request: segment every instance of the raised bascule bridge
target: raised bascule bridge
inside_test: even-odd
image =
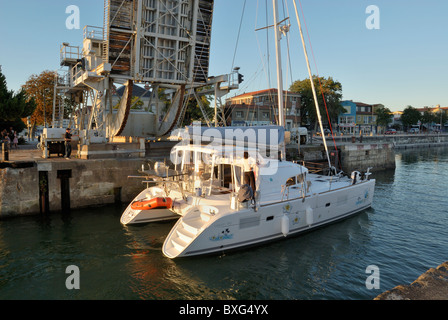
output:
[[[194,96],[209,126],[225,122],[223,118],[224,112],[216,111],[214,120],[209,118],[199,96],[205,94],[215,94],[215,109],[223,108],[220,98],[231,90],[239,87],[240,76],[237,68],[229,74],[209,78],[209,66],[214,0],[104,0],[104,27],[84,26],[82,47],[63,43],[60,50],[61,67],[56,74],[52,121],[51,128],[44,129],[42,148],[46,158],[52,151],[52,143],[60,143],[66,127],[71,127],[75,132],[75,139],[79,138],[78,156],[89,158],[86,154],[96,145],[103,145],[117,141],[129,141],[128,137],[150,138],[158,138],[166,136],[182,123],[188,101]],[[135,107],[135,97],[143,98],[143,106]]]

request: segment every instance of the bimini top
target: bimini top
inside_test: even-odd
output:
[[[172,135],[172,137],[176,136],[184,140],[190,140],[196,145],[212,143],[215,144],[241,146],[257,149],[267,149],[274,148],[278,149],[280,145],[283,145],[285,140],[285,129],[280,126],[260,126],[238,127],[214,127],[190,126],[183,129],[177,129]]]
[[[227,145],[215,144],[211,143],[207,145],[197,145],[184,143],[174,146],[171,152],[171,161],[176,164],[183,162],[191,163],[202,162],[209,165],[213,163],[216,165],[221,164],[229,164],[238,166],[242,166],[244,152],[247,151],[249,155],[257,164],[258,169],[257,174],[265,176],[267,175],[272,176],[278,175],[275,179],[279,178],[283,179],[290,174],[295,175],[306,173],[308,169],[300,165],[287,161],[279,161],[274,155],[268,156],[262,151],[258,149]]]

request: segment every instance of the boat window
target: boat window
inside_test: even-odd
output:
[[[291,186],[296,184],[296,182],[295,177],[290,177],[286,182],[286,186]]]
[[[306,173],[301,174],[297,175],[297,183],[303,183],[306,179]]]
[[[232,166],[232,167],[234,170],[234,177],[236,181],[235,182],[237,187],[241,186],[242,184],[243,179],[242,178],[243,170],[242,172],[241,167],[237,166]]]

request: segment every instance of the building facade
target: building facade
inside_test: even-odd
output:
[[[376,133],[378,128],[376,123],[377,119],[376,112],[377,109],[384,106],[380,104],[375,104],[373,105],[360,102],[354,102],[350,100],[341,101],[341,105],[346,109],[346,112],[338,116],[338,126],[339,132],[346,134],[367,134]]]
[[[264,90],[246,93],[226,99],[225,110],[227,125],[238,126],[253,126],[278,124],[278,89],[267,89]],[[300,94],[287,91],[284,91],[285,111],[285,126],[287,131],[300,126],[301,120],[301,98]]]
[[[345,108],[345,112],[339,115],[338,120],[338,130],[340,133],[349,134],[353,134],[355,133],[356,123],[356,104],[352,101],[341,101],[341,105]]]

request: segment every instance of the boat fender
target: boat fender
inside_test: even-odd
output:
[[[311,207],[307,207],[306,210],[306,224],[307,222],[308,226],[310,226],[314,223],[313,210]]]
[[[237,197],[236,195],[232,195],[231,198],[231,208],[232,210],[236,210],[238,206],[237,205]]]
[[[284,236],[285,238],[288,235],[290,230],[289,225],[289,219],[287,215],[286,214],[282,216],[281,221],[281,229]]]

